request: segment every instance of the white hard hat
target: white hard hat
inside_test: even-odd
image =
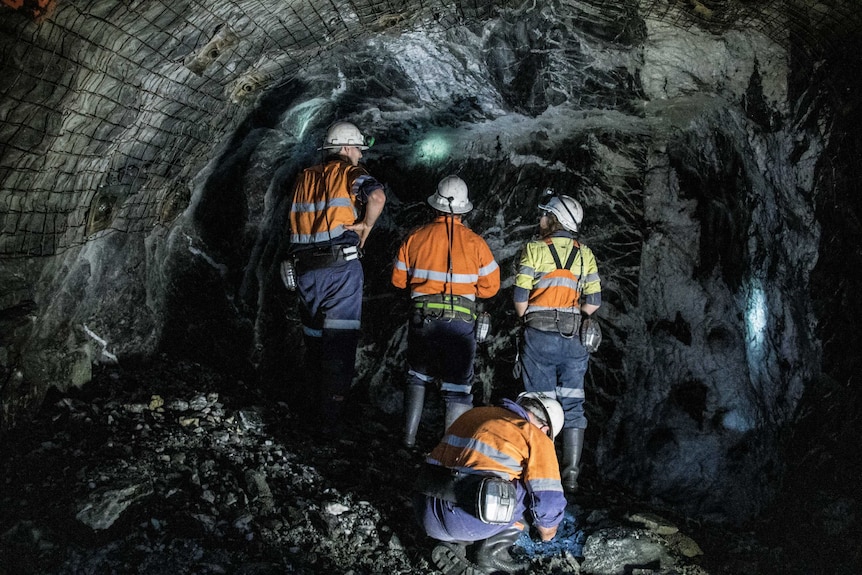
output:
[[[555,195],[548,203],[539,205],[539,209],[553,213],[556,217],[557,221],[566,229],[572,232],[578,232],[578,228],[583,218],[583,210],[579,202],[569,196],[561,195]]]
[[[354,124],[340,121],[331,125],[327,132],[323,146],[319,149],[338,149],[344,146],[354,146],[362,150],[369,149],[365,138]]]
[[[522,392],[518,397],[516,403],[520,405],[532,413],[550,427],[549,438],[554,439],[563,428],[564,418],[563,410],[560,404],[555,398],[540,392]],[[530,408],[536,404],[540,405],[544,413],[537,413]]]
[[[429,197],[427,201],[430,206],[441,212],[455,214],[463,214],[472,210],[473,206],[468,197],[468,191],[466,183],[460,178],[454,175],[450,175],[442,179],[437,186],[437,191]]]

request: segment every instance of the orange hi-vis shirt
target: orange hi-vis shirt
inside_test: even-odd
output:
[[[441,215],[412,233],[401,246],[392,273],[391,283],[398,288],[410,288],[412,297],[441,294],[464,296],[470,299],[491,297],[497,293],[500,287],[500,270],[487,243],[478,235],[465,226],[460,218]],[[452,242],[450,271],[449,237],[451,229]]]
[[[449,427],[440,443],[430,452],[426,459],[427,463],[466,473],[497,476],[509,480],[521,480],[528,493],[525,502],[537,525],[545,528],[557,526],[562,520],[566,504],[559,473],[559,466],[553,440],[528,420],[525,410],[510,400],[504,400],[503,407],[479,407],[471,409],[461,416]]]
[[[362,205],[367,198],[367,193],[380,186],[362,166],[355,166],[342,159],[330,159],[324,163],[307,168],[300,174],[294,185],[293,198],[289,218],[291,234],[290,239],[292,244],[311,244],[331,241],[341,236],[345,231],[345,226],[354,224],[359,218]]]

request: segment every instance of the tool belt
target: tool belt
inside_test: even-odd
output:
[[[453,503],[488,524],[507,524],[512,522],[517,504],[517,492],[512,482],[496,476],[459,473],[445,467],[425,463],[421,469],[416,484],[416,490],[425,495]]]
[[[361,256],[358,246],[344,245],[337,245],[335,246],[317,247],[303,250],[296,252],[294,256],[296,260],[296,267],[299,272],[330,267],[357,259]]]
[[[580,327],[581,319],[580,313],[576,312],[556,310],[543,310],[528,313],[525,317],[524,322],[525,326],[531,327],[538,330],[556,332],[562,335],[570,337],[578,333]]]
[[[476,307],[476,302],[463,296],[453,295],[435,294],[433,295],[421,296],[413,298],[413,307],[424,317],[430,317],[436,319],[459,319],[465,321],[473,321],[477,318]]]

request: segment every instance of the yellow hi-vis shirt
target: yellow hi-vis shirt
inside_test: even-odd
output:
[[[565,235],[555,235],[548,239],[553,243],[563,267],[573,250],[577,250],[573,263],[567,271],[558,269],[546,240],[542,239],[529,242],[522,252],[518,272],[515,279],[515,286],[529,292],[527,314],[534,311],[557,310],[566,311],[579,310],[582,296],[586,296],[587,303],[594,303],[600,305],[601,284],[596,259],[590,248]]]

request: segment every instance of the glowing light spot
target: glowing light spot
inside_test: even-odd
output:
[[[768,314],[766,296],[762,288],[758,283],[752,286],[748,298],[746,316],[746,328],[749,345],[752,351],[757,351],[762,347],[765,337]]]
[[[445,139],[439,136],[432,136],[419,143],[419,157],[428,162],[434,162],[444,159],[449,156],[450,145]]]
[[[302,139],[305,133],[320,111],[326,103],[326,100],[319,98],[315,98],[300,104],[288,112],[284,124],[288,133],[298,140]]]
[[[746,432],[752,429],[753,425],[749,419],[736,410],[732,410],[724,414],[722,418],[722,424],[726,429],[741,432]]]

